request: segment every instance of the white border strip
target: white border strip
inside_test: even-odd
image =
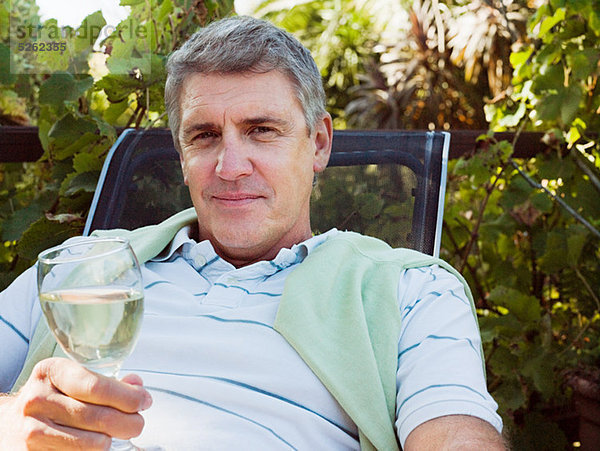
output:
[[[441,132],[444,136],[444,140],[442,152],[442,159],[440,183],[438,206],[438,211],[436,227],[436,233],[434,243],[434,249],[433,256],[438,258],[441,245],[441,238],[443,225],[443,221],[445,198],[447,175],[447,171],[449,155],[449,148],[451,136],[449,132],[445,132]]]
[[[89,236],[92,220],[95,214],[100,195],[103,187],[110,163],[117,148],[129,133],[133,133],[134,129],[125,129],[119,136],[109,151],[103,165],[96,187],[90,208],[87,216],[86,223],[84,227],[83,236]]]

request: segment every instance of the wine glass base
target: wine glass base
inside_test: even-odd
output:
[[[158,446],[153,446],[139,447],[134,444],[128,440],[114,439],[113,437],[111,444],[110,450],[113,451],[165,451],[165,448]]]
[[[142,449],[135,446],[135,445],[128,440],[114,439],[113,437],[111,444],[110,450],[113,451],[137,451]]]

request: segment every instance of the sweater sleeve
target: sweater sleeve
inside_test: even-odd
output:
[[[492,424],[500,432],[502,428],[502,422],[496,411],[497,405],[487,390],[480,349],[481,342],[478,327],[462,285],[457,278],[442,268],[435,266],[405,270],[400,278],[398,293],[402,322],[398,353],[396,421],[395,426],[402,447],[407,437],[414,428],[431,419],[445,415],[458,414],[476,416]]]
[[[22,368],[29,346],[29,342],[41,317],[41,309],[37,297],[35,267],[32,267],[19,276],[10,286],[0,293],[0,392],[9,392]]]

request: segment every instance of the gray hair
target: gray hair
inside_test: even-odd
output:
[[[326,114],[325,103],[325,95],[320,74],[315,62],[308,50],[289,33],[263,20],[245,16],[235,16],[214,22],[196,32],[177,50],[170,55],[166,64],[167,76],[165,87],[165,104],[176,150],[181,151],[178,138],[181,118],[180,99],[181,88],[186,77],[192,73],[211,74],[232,74],[248,72],[263,73],[276,70],[287,76],[292,84],[303,111],[309,134],[313,131],[318,121]]]

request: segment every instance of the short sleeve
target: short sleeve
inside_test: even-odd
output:
[[[20,275],[10,286],[0,293],[0,340],[2,351],[0,355],[0,392],[9,392],[22,368],[29,346],[29,342],[41,316],[41,309],[37,301],[36,274],[34,266]]]
[[[430,267],[405,270],[401,275],[398,292],[402,322],[398,350],[396,429],[402,447],[410,432],[419,425],[431,419],[445,415],[460,414],[478,417],[490,423],[500,432],[502,428],[502,422],[497,412],[497,404],[487,391],[478,325],[461,282],[453,274],[435,265]]]

